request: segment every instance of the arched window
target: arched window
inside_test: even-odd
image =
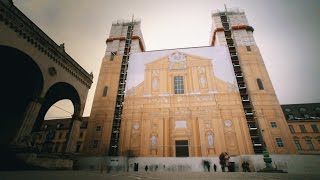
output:
[[[291,113],[291,109],[287,108],[284,110],[289,113],[290,111]]]
[[[257,85],[258,83],[259,90],[264,90],[264,87],[261,79],[258,78],[257,81]]]
[[[299,107],[299,111],[302,113],[305,113],[306,112],[306,108],[302,107],[300,109]]]
[[[150,139],[151,145],[152,148],[156,148],[157,146],[157,138],[155,134],[153,134]]]
[[[210,147],[214,146],[214,137],[212,133],[210,133],[207,135],[208,145]]]

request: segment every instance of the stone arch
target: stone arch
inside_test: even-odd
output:
[[[58,82],[51,86],[48,90],[45,96],[41,107],[33,128],[33,132],[35,132],[39,131],[42,123],[44,119],[45,115],[51,106],[57,102],[64,99],[70,99],[74,107],[74,112],[73,116],[75,117],[79,117],[80,116],[81,106],[81,102],[80,97],[76,89],[71,85],[67,83],[63,82]]]
[[[1,110],[1,116],[0,137],[0,145],[7,145],[11,143],[18,132],[22,125],[28,110],[28,105],[33,101],[37,101],[43,89],[44,84],[43,75],[41,70],[37,64],[32,58],[22,51],[12,47],[0,45],[0,54],[2,66],[0,73],[2,80],[1,91],[3,108]]]

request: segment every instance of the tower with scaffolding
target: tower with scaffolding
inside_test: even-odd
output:
[[[107,47],[105,54],[102,61],[98,82],[94,99],[94,101],[87,132],[86,141],[84,148],[84,152],[91,154],[100,154],[114,156],[118,156],[118,147],[122,113],[127,74],[128,64],[129,58],[131,53],[141,52],[145,50],[145,46],[140,27],[142,21],[132,19],[131,21],[119,20],[113,22],[109,36],[106,41]]]
[[[259,50],[255,42],[253,34],[254,28],[250,26],[243,10],[236,8],[227,9],[226,6],[224,11],[217,10],[212,13],[213,25],[212,31],[211,46],[226,46],[228,47],[241,98],[246,121],[247,121],[250,136],[255,154],[262,154],[264,149],[272,153],[296,153],[288,128],[287,123],[283,114],[277,97],[273,87],[265,65]],[[272,128],[270,124],[276,124],[277,128]],[[285,146],[278,146],[278,144],[285,144],[286,148],[282,148]]]

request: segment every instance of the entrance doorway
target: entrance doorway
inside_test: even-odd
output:
[[[175,141],[176,151],[176,157],[189,157],[188,141],[189,140],[177,140]]]

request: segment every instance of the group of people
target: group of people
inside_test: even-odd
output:
[[[231,166],[230,163],[230,157],[228,153],[226,152],[222,152],[219,156],[219,158],[220,162],[219,162],[221,166],[222,172],[224,172],[227,170],[225,169],[227,166],[228,172],[229,172],[233,171]],[[247,161],[243,161],[242,164],[242,168],[243,172],[250,172],[249,163]],[[203,163],[205,170],[208,170],[206,171],[210,172],[210,161],[206,160],[204,160]],[[217,171],[217,167],[215,163],[213,166],[213,170],[216,172]],[[149,168],[146,164],[145,169],[146,173],[147,172]],[[156,166],[155,169],[156,171],[158,168],[158,166]]]
[[[225,172],[225,167],[227,167],[229,172],[230,171],[231,171],[230,165],[229,161],[230,157],[227,152],[222,152],[219,156],[220,163],[222,171],[223,172]]]
[[[209,173],[210,171],[210,162],[206,160],[205,161],[204,159],[203,164],[205,168],[206,171],[206,168]],[[215,163],[213,166],[214,173],[215,172],[217,171],[217,167]]]

